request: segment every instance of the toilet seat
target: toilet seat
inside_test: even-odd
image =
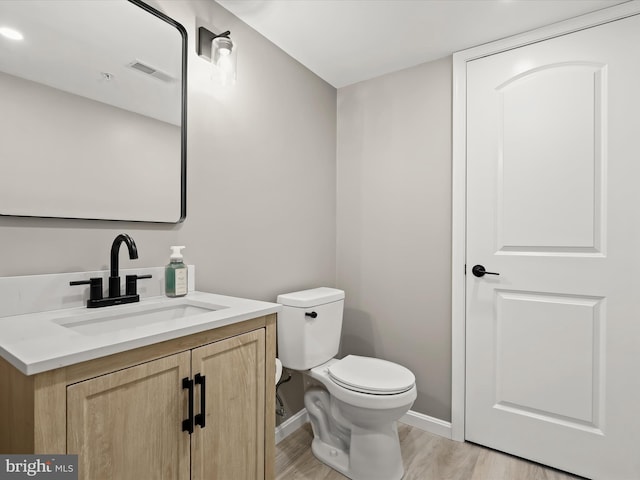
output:
[[[348,355],[344,358],[331,364],[328,369],[329,378],[338,385],[349,390],[365,394],[376,395],[392,395],[404,393],[412,389],[415,384],[415,376],[410,370],[400,365],[382,359],[352,355]]]

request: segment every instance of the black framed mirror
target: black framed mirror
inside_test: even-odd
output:
[[[0,6],[0,81],[0,215],[115,220],[168,223],[178,223],[186,218],[186,149],[187,33],[181,25],[164,14],[138,0],[1,0]]]

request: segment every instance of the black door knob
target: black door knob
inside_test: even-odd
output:
[[[477,265],[473,266],[472,271],[473,275],[477,277],[482,277],[485,275],[500,275],[499,273],[495,272],[490,272],[486,271],[484,266],[480,265]]]

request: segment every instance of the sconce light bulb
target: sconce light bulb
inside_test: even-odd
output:
[[[212,74],[217,83],[223,86],[235,84],[236,78],[237,45],[229,38],[221,36],[215,38],[212,42],[212,58],[213,70]]]
[[[230,55],[234,45],[232,40],[227,37],[216,37],[212,42],[212,50],[218,53],[219,56],[225,56]]]

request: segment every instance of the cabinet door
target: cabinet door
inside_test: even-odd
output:
[[[265,352],[265,332],[261,329],[192,350],[192,370],[194,375],[204,375],[206,388],[205,428],[196,427],[192,439],[192,480],[264,480]],[[196,412],[201,412],[200,389],[196,388]]]
[[[189,480],[189,433],[180,431],[182,419],[187,417],[187,392],[181,388],[182,378],[190,376],[190,352],[184,352],[75,384],[67,387],[67,453],[79,454],[79,478],[86,480],[108,479],[129,480],[150,479],[175,480]]]

